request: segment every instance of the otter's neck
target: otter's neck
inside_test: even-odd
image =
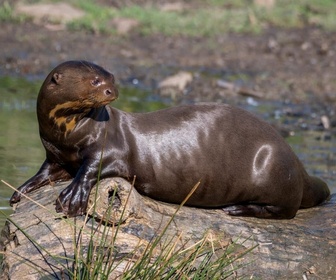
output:
[[[92,109],[88,107],[85,107],[83,103],[79,101],[69,101],[61,103],[57,102],[50,102],[52,100],[39,97],[37,104],[37,114],[39,125],[41,135],[48,135],[50,138],[50,134],[58,138],[63,136],[66,137],[74,129],[78,122],[86,116]]]

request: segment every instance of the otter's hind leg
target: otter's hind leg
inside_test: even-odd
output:
[[[223,211],[229,215],[234,216],[242,216],[262,218],[271,219],[290,219],[294,217],[297,211],[298,210],[277,206],[268,205],[248,204],[245,204],[241,205],[234,205],[223,208]]]

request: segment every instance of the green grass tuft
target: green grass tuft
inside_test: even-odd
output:
[[[9,1],[6,1],[1,4],[0,5],[0,22],[14,22],[19,23],[23,22],[28,19],[28,17],[23,15],[19,15],[15,14],[13,6],[11,5]]]

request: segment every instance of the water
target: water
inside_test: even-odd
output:
[[[0,179],[9,183],[16,188],[36,173],[45,158],[45,152],[40,141],[35,110],[37,94],[42,81],[32,82],[22,79],[0,78]],[[295,131],[294,136],[286,138],[304,164],[310,174],[319,176],[326,180],[333,192],[336,192],[336,152],[335,135],[325,137],[325,132],[319,131],[318,127],[311,126],[314,130],[301,130],[305,124],[304,119],[310,116],[314,116],[314,109],[312,105],[306,104],[302,105],[286,104],[281,102],[259,101],[248,98],[240,101],[239,106],[254,112],[266,120],[288,126]],[[113,105],[125,111],[151,111],[166,107],[170,104],[161,100],[148,92],[132,88],[120,88],[121,96]],[[4,184],[0,182],[0,209],[8,215],[11,211],[7,202],[13,191]],[[289,114],[284,112],[284,108],[288,108],[294,112],[300,112],[300,114]],[[3,223],[4,219],[0,214],[0,228]]]

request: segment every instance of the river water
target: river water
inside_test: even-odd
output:
[[[37,94],[42,81],[32,82],[23,79],[0,77],[0,178],[16,188],[36,173],[44,160],[45,153],[39,138],[37,121],[35,111]],[[286,103],[285,107],[296,113],[289,114],[283,110],[284,104],[280,102],[262,101],[256,101],[250,98],[242,99],[238,105],[257,114],[266,120],[294,128],[295,132],[293,136],[286,138],[304,164],[310,174],[319,176],[326,180],[332,191],[336,193],[336,154],[335,135],[329,134],[318,129],[303,129],[305,116],[314,116],[313,106],[308,104],[295,105]],[[169,101],[159,99],[158,96],[145,91],[133,88],[120,88],[121,96],[113,105],[125,111],[152,111],[172,105]],[[3,183],[0,183],[0,209],[5,214],[0,216],[0,228],[5,220],[4,215],[8,215],[11,211],[8,200],[13,191]]]

